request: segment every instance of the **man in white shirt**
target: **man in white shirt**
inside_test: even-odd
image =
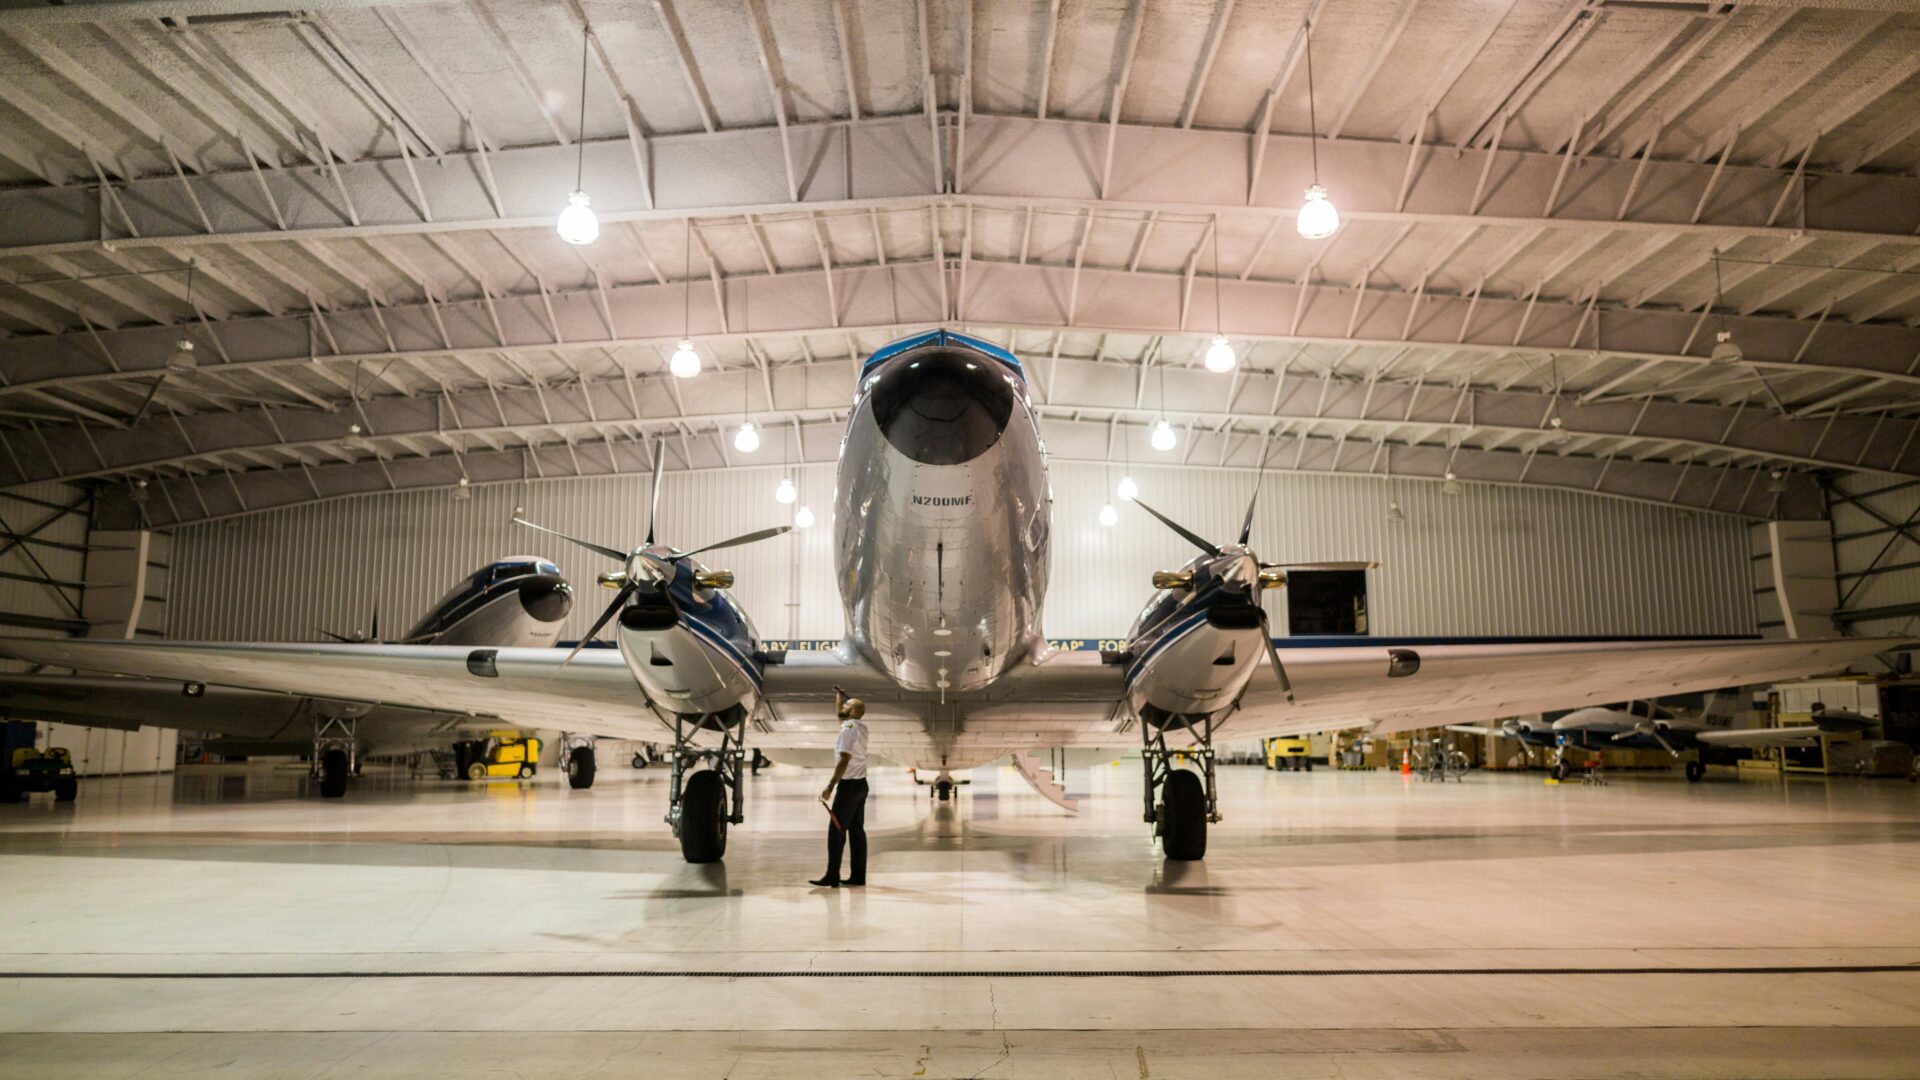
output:
[[[864,828],[864,808],[868,793],[866,770],[869,733],[864,718],[864,703],[836,687],[836,711],[842,722],[835,746],[838,758],[833,776],[821,794],[822,804],[829,804],[828,871],[822,878],[809,882],[817,887],[860,887],[865,885],[866,839]],[[843,848],[851,842],[851,874],[843,880],[839,872]]]

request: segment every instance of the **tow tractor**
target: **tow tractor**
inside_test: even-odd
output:
[[[441,758],[441,773],[443,777],[480,781],[498,778],[532,778],[537,770],[541,740],[516,731],[494,731],[484,738],[460,741],[453,743],[451,759]]]
[[[0,772],[0,803],[14,803],[23,801],[29,793],[52,791],[57,802],[72,802],[77,798],[78,778],[69,750],[65,748],[50,748],[44,752],[31,747],[13,749],[6,772]]]
[[[1266,768],[1270,770],[1291,771],[1311,771],[1310,740],[1304,737],[1276,737],[1263,740],[1263,749]]]

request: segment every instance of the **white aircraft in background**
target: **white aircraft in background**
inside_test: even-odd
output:
[[[1526,747],[1554,748],[1553,776],[1565,780],[1571,770],[1558,751],[1567,748],[1588,750],[1661,749],[1681,763],[1683,754],[1709,748],[1749,749],[1812,745],[1823,735],[1860,732],[1878,725],[1878,721],[1848,711],[1827,709],[1816,702],[1812,723],[1773,728],[1733,728],[1731,724],[1737,698],[1731,693],[1713,694],[1699,715],[1688,717],[1648,700],[1581,708],[1552,719],[1513,718],[1496,726],[1461,724],[1447,726],[1450,731],[1518,740]],[[1687,781],[1698,782],[1705,776],[1704,763],[1697,757],[1683,760]]]
[[[729,825],[743,821],[746,742],[769,749],[827,747],[835,737],[834,686],[865,699],[873,753],[940,776],[1019,754],[1066,747],[1141,747],[1146,816],[1170,859],[1203,858],[1209,821],[1218,820],[1212,750],[1215,737],[1243,739],[1361,726],[1382,733],[1828,672],[1901,644],[1898,640],[1569,642],[1398,646],[1372,643],[1288,649],[1284,666],[1259,603],[1259,590],[1284,586],[1288,567],[1263,562],[1249,546],[1252,507],[1235,543],[1216,544],[1138,504],[1202,552],[1179,569],[1154,575],[1155,592],[1118,652],[1053,652],[1040,634],[1052,525],[1046,457],[1020,361],[1005,349],[941,329],[882,347],[863,364],[839,460],[835,513],[837,573],[848,631],[837,652],[769,653],[729,592],[733,575],[701,566],[695,555],[784,533],[782,525],[680,552],[654,538],[627,549],[566,537],[617,564],[599,582],[617,593],[586,638],[614,620],[618,651],[383,645],[0,640],[0,652],[37,663],[327,696],[353,685],[371,703],[467,711],[520,724],[672,743],[668,817],[689,862],[721,858]]]
[[[128,730],[151,726],[216,734],[210,750],[233,754],[312,753],[322,797],[341,797],[359,756],[369,754],[396,754],[443,747],[483,726],[481,720],[466,712],[358,700],[334,688],[326,694],[291,696],[284,692],[176,681],[85,675],[0,674],[0,717]],[[572,588],[555,563],[537,556],[511,556],[483,566],[452,589],[394,645],[553,647],[573,602]],[[584,757],[563,741],[563,762],[574,787],[591,786],[595,769],[590,744]],[[321,631],[336,641],[380,645],[377,614],[367,635],[352,637]]]

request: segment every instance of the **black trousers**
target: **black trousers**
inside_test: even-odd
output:
[[[850,842],[851,852],[850,875],[843,880],[863,883],[866,871],[866,836],[864,828],[864,812],[868,794],[868,782],[864,778],[841,781],[836,788],[832,804],[833,819],[829,821],[828,846],[829,865],[825,878],[842,881],[839,871],[843,850]],[[837,818],[838,828],[833,822]]]

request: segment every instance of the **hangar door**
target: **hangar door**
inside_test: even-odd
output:
[[[1367,573],[1363,570],[1290,571],[1285,591],[1288,607],[1289,635],[1296,636],[1337,635],[1363,635],[1368,633],[1367,598]]]

